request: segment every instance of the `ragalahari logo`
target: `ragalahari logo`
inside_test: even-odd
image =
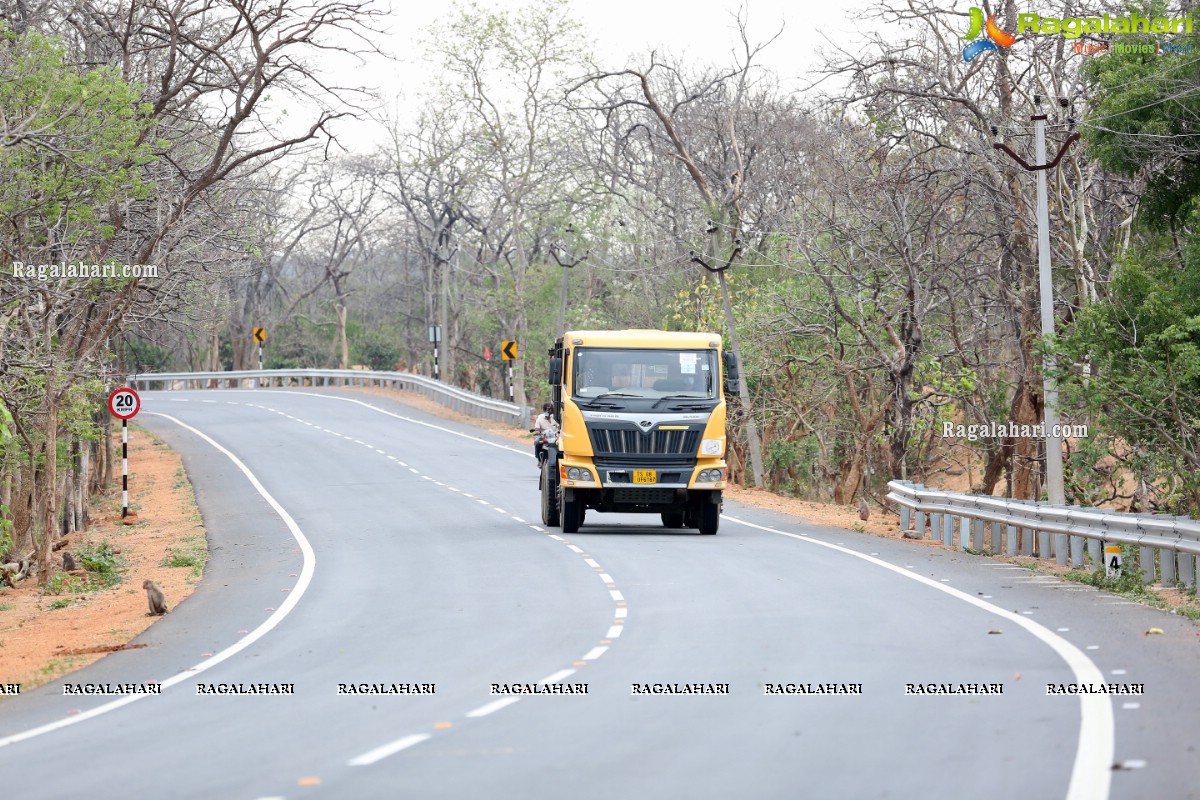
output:
[[[970,23],[968,33],[960,38],[968,41],[978,39],[982,33],[986,33],[987,38],[972,41],[963,50],[964,61],[970,62],[982,53],[989,51],[998,51],[1000,47],[1009,48],[1015,41],[1016,37],[998,27],[994,21],[994,15],[987,18],[985,23],[984,11],[977,7],[970,7]]]

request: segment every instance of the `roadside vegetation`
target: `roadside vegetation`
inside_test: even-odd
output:
[[[87,499],[112,481],[117,446],[103,399],[122,374],[159,370],[230,370],[258,365],[252,329],[267,328],[266,366],[398,369],[432,373],[429,325],[441,326],[440,369],[446,381],[496,397],[505,393],[499,342],[516,339],[515,399],[529,405],[546,399],[544,354],[560,331],[560,289],[566,280],[565,327],[703,329],[737,334],[749,393],[731,404],[730,458],[736,482],[807,500],[878,506],[892,478],[1019,498],[1043,497],[1041,442],[1016,436],[969,441],[945,437],[944,425],[1035,424],[1042,420],[1042,353],[1057,353],[1063,421],[1089,431],[1067,442],[1067,502],[1193,516],[1200,512],[1200,243],[1198,234],[1200,66],[1183,52],[1079,57],[1056,36],[1034,36],[966,62],[959,6],[882,0],[878,30],[831,54],[800,84],[761,65],[780,38],[744,11],[729,24],[730,49],[701,61],[643,51],[603,64],[565,2],[535,3],[510,11],[457,3],[426,33],[421,57],[438,75],[418,88],[419,113],[390,115],[388,101],[324,78],[321,53],[371,50],[382,12],[369,2],[185,0],[172,4],[21,3],[0,29],[0,499],[0,561],[10,579],[54,580],[56,539],[88,528]],[[1056,337],[1040,339],[1035,178],[993,147],[1000,140],[1032,160],[1031,113],[1047,114],[1052,152],[1075,130],[1083,135],[1049,176]],[[15,264],[156,264],[158,277],[16,278]],[[379,117],[380,145],[347,153],[333,143],[341,116]],[[167,554],[166,563],[204,569],[196,543]],[[1019,4],[1003,0],[994,12],[1012,30]],[[276,127],[268,108],[287,105],[290,124]]]

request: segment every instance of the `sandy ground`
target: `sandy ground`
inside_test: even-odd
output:
[[[202,564],[206,549],[205,531],[179,457],[145,431],[134,426],[130,434],[131,508],[139,514],[133,525],[121,525],[119,475],[112,492],[93,505],[90,532],[71,534],[69,549],[76,552],[82,543],[107,541],[120,552],[122,582],[110,588],[90,592],[83,586],[57,594],[46,593],[32,580],[23,581],[15,590],[0,587],[0,683],[19,683],[24,691],[94,662],[107,653],[122,648],[157,619],[146,615],[147,604],[141,581],[149,577],[162,587],[171,607],[190,594],[199,579],[200,566],[165,566],[168,558]],[[869,521],[859,519],[857,509],[784,497],[759,490],[734,487],[725,492],[731,500],[799,517],[813,524],[848,529],[901,540],[898,516],[873,506]],[[482,428],[532,450],[532,435],[506,424],[472,419],[455,413],[416,393],[361,387],[352,391],[399,401],[434,416]],[[1195,599],[1186,592],[1154,586],[1155,595],[1173,607],[1200,608]],[[1002,558],[1047,573],[1066,573],[1067,569],[1050,562],[1026,558]],[[906,540],[916,547],[943,547],[929,539]]]
[[[164,590],[170,608],[190,594],[199,579],[197,567],[164,565],[169,556],[185,554],[202,564],[207,550],[204,529],[179,457],[145,431],[133,425],[130,430],[130,509],[138,515],[129,526],[121,523],[120,474],[110,492],[92,505],[89,531],[70,534],[67,549],[77,555],[84,544],[108,542],[116,552],[121,571],[118,585],[90,591],[87,577],[71,576],[76,585],[56,594],[44,592],[33,578],[20,582],[16,589],[0,588],[0,683],[19,683],[24,691],[95,662],[108,652],[119,650],[158,619],[147,615],[149,605],[141,582],[151,578]],[[58,567],[62,566],[60,550],[54,554]]]

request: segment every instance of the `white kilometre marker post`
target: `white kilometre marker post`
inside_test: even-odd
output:
[[[122,520],[128,516],[128,420],[136,416],[140,409],[140,398],[134,388],[122,387],[112,392],[108,399],[108,407],[111,413],[122,421]]]

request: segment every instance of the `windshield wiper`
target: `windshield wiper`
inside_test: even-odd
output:
[[[651,407],[651,409],[657,408],[663,401],[670,400],[689,400],[697,402],[707,402],[709,398],[698,397],[693,394],[685,395],[675,394],[673,395],[666,395],[659,398]]]
[[[585,405],[588,407],[594,407],[596,402],[605,398],[618,397],[639,398],[639,395],[617,392],[607,392],[590,399]],[[621,404],[613,403],[604,403],[603,405],[613,408],[619,408]]]

